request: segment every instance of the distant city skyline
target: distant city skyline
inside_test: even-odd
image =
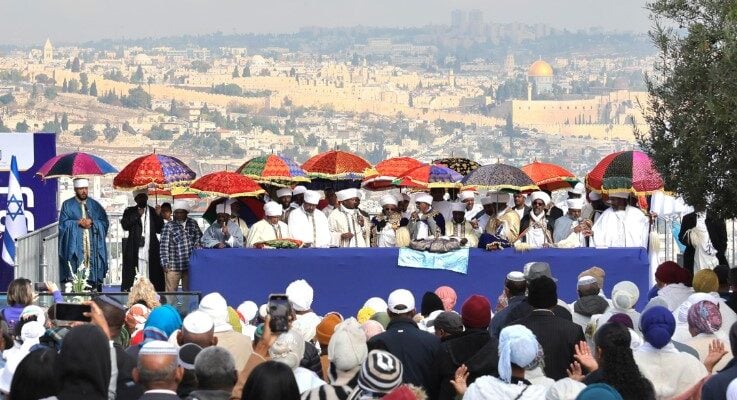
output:
[[[285,0],[259,3],[243,0],[180,0],[176,2],[165,0],[38,0],[30,1],[0,0],[0,7],[3,11],[0,21],[0,45],[42,46],[47,37],[56,43],[81,42],[110,39],[175,36],[189,34],[205,34],[219,31],[225,34],[240,33],[292,33],[307,26],[330,27],[372,26],[379,27],[414,27],[432,24],[451,25],[451,12],[457,8],[467,12],[478,8],[483,14],[483,21],[499,23],[518,22],[530,24],[543,23],[555,28],[574,30],[598,27],[612,31],[646,32],[651,26],[644,0],[623,0],[616,2],[581,0],[431,0]]]

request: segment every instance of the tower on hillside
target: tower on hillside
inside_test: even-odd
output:
[[[51,40],[47,38],[43,48],[43,53],[42,60],[43,64],[48,64],[52,62],[53,60],[53,47],[50,41]]]

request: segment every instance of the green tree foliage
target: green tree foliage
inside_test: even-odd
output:
[[[98,132],[94,128],[92,124],[86,122],[83,127],[75,131],[73,135],[80,136],[81,143],[87,143],[95,141],[98,137]]]
[[[734,141],[737,136],[737,84],[733,76],[737,68],[737,2],[702,0],[654,0],[647,5],[656,23],[651,35],[661,54],[655,66],[655,76],[648,78],[647,84],[650,95],[650,110],[646,116],[650,132],[637,132],[641,148],[650,155],[656,167],[662,174],[667,188],[683,196],[685,201],[697,209],[707,209],[719,217],[728,218],[737,217],[734,200],[737,195],[737,148]]]
[[[76,73],[80,72],[80,61],[78,57],[75,57],[72,62],[71,65],[71,72],[75,72]]]
[[[504,82],[497,88],[496,93],[496,99],[495,99],[498,103],[502,102],[506,100],[517,99],[527,99],[527,81],[523,78],[517,78],[515,79],[511,79]]]
[[[80,89],[79,93],[85,95],[89,94],[89,79],[87,74],[85,73],[81,73],[80,76]]]
[[[97,89],[96,81],[93,81],[92,85],[90,87],[89,91],[89,95],[92,96],[97,97],[98,94]]]
[[[152,129],[149,135],[152,140],[172,140],[174,135],[174,131],[164,129],[157,125],[152,127]]]
[[[108,122],[103,130],[103,134],[105,138],[108,142],[110,142],[114,141],[117,136],[119,132],[119,129],[115,127],[112,127]]]
[[[232,73],[232,77],[235,78],[239,78],[240,76],[239,70],[237,66],[235,66],[233,71]]]
[[[121,100],[123,106],[129,108],[138,108],[151,109],[151,97],[141,86],[129,90],[128,96],[124,96]]]
[[[205,73],[211,68],[210,64],[204,61],[200,60],[196,60],[191,63],[191,69],[197,72],[201,73]]]
[[[221,94],[231,96],[239,96],[243,95],[243,90],[239,85],[235,84],[221,84],[212,86],[211,92],[217,94]]]
[[[57,97],[57,88],[53,86],[49,86],[44,89],[44,97],[49,100],[52,100]]]
[[[38,83],[44,84],[48,84],[53,83],[53,79],[49,78],[48,75],[42,73],[37,75],[36,74],[35,81]]]
[[[68,83],[66,77],[63,82],[62,89],[62,90],[64,93],[68,92]]]
[[[66,113],[65,112],[62,116],[62,117],[60,125],[63,131],[67,131],[69,129],[68,114]]]
[[[24,80],[24,75],[20,70],[14,69],[0,71],[0,81],[8,81],[14,83],[18,83]]]
[[[0,119],[0,132],[10,132],[11,130],[10,128],[5,125],[4,124],[1,118]]]
[[[28,132],[29,126],[25,120],[21,122],[19,122],[17,123],[15,129],[16,133],[17,132],[23,133]]]
[[[75,79],[70,79],[67,88],[69,93],[78,93],[80,89],[80,82]]]
[[[45,122],[42,128],[42,132],[53,133],[59,133],[62,131],[60,122],[58,116],[55,116],[54,120]]]
[[[120,82],[124,82],[127,81],[120,70],[115,69],[111,71],[103,73],[103,77],[106,79]]]
[[[242,77],[251,77],[250,66],[250,64],[249,64],[245,66],[242,73]]]
[[[136,71],[131,77],[131,82],[138,83],[145,83],[145,79],[143,70],[141,65],[139,64]]]
[[[14,96],[10,93],[7,93],[7,94],[0,96],[0,105],[6,105],[11,103],[15,101],[15,100]]]

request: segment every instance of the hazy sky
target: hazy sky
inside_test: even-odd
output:
[[[0,44],[16,44],[25,45],[39,43],[50,37],[53,42],[87,41],[108,38],[137,38],[151,36],[157,37],[184,34],[209,33],[219,31],[226,33],[274,33],[293,32],[304,26],[322,26],[326,27],[362,25],[392,27],[419,26],[427,24],[449,24],[450,11],[457,8],[466,10],[477,9],[483,10],[485,22],[543,22],[555,27],[573,29],[597,26],[612,30],[645,32],[650,26],[647,13],[644,9],[645,0],[391,0],[102,0],[0,0]]]

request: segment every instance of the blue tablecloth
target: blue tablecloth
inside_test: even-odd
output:
[[[432,270],[398,267],[397,262],[398,248],[372,248],[368,249],[307,249],[285,250],[231,249],[199,249],[193,253],[190,269],[190,285],[192,291],[201,291],[203,295],[216,291],[221,293],[234,308],[247,299],[260,304],[266,303],[269,293],[283,293],[289,283],[297,279],[306,279],[315,290],[313,309],[320,314],[335,310],[346,316],[354,316],[366,299],[377,296],[385,299],[392,290],[405,287],[415,294],[418,311],[421,298],[425,291],[433,291],[440,285],[452,286],[458,294],[457,311],[464,299],[473,294],[482,294],[488,297],[495,307],[507,273],[514,270],[521,271],[524,264],[533,261],[545,261],[550,263],[554,277],[558,279],[558,296],[570,303],[577,297],[576,289],[577,277],[580,272],[595,265],[606,270],[605,292],[609,297],[613,285],[622,280],[630,280],[640,288],[639,309],[647,302],[649,264],[646,250],[641,248],[601,249],[542,249],[520,252],[510,249],[492,252],[471,248],[467,275],[443,270]]]

